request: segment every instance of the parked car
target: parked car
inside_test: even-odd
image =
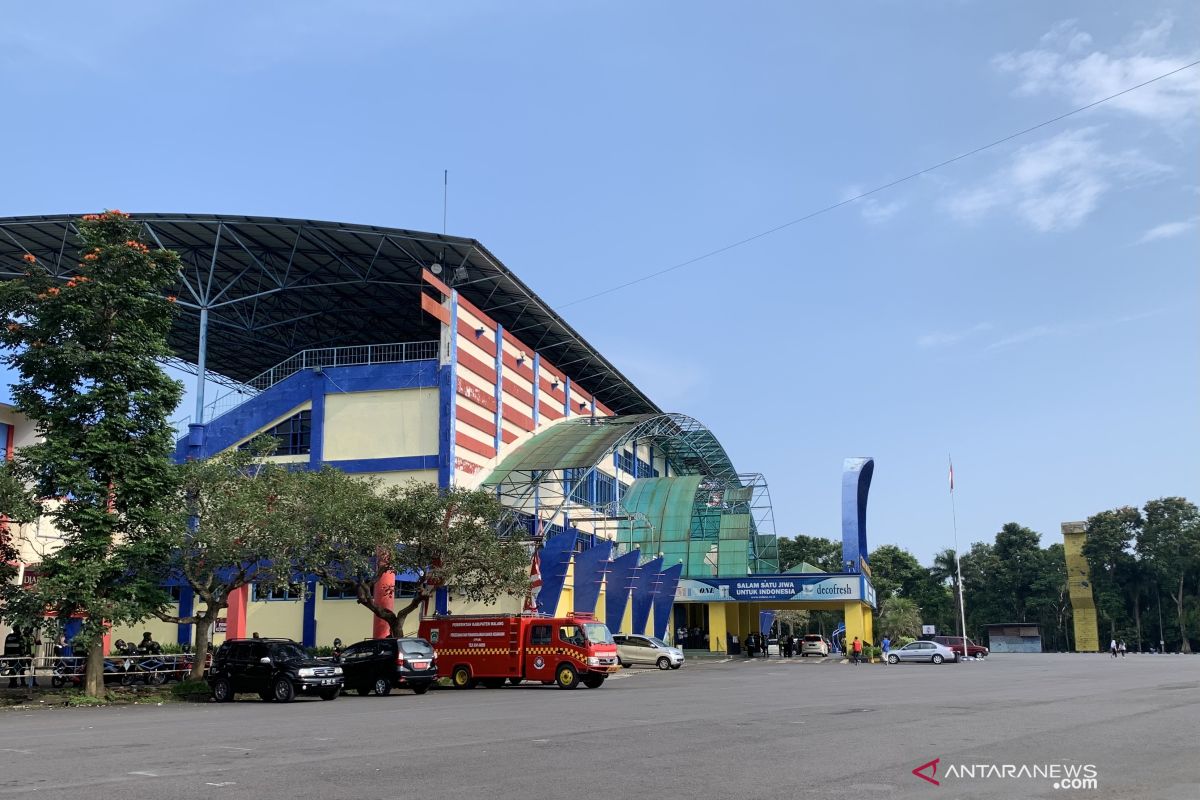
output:
[[[627,667],[639,664],[654,665],[663,670],[680,668],[684,662],[685,658],[682,650],[667,644],[662,640],[655,637],[632,635],[614,634],[613,639],[617,646],[618,664]]]
[[[425,694],[438,676],[436,655],[429,641],[416,637],[365,640],[349,646],[342,652],[340,661],[344,676],[344,688],[364,696],[373,691],[376,695],[387,696],[393,688],[408,687],[416,694]]]
[[[956,652],[960,657],[964,655],[963,648],[963,637],[957,636],[933,636],[932,641],[950,648]],[[988,648],[977,644],[968,638],[966,655],[975,658],[984,658],[990,653]]]
[[[889,663],[894,664],[906,661],[925,662],[940,664],[946,661],[958,661],[958,655],[948,647],[932,641],[915,641],[896,649],[891,650],[888,656]]]
[[[804,636],[801,643],[800,652],[801,656],[817,655],[825,657],[829,655],[829,645],[819,634],[810,634]]]
[[[218,702],[231,701],[236,693],[257,693],[263,701],[289,702],[297,695],[317,695],[323,700],[333,700],[340,694],[343,684],[343,670],[341,666],[314,659],[297,643],[289,639],[235,639],[225,641],[216,651],[207,678],[214,699]]]

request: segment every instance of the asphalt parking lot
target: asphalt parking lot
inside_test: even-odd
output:
[[[998,655],[981,662],[942,665],[854,666],[808,659],[693,663],[678,671],[628,670],[596,690],[536,686],[394,695],[275,705],[248,698],[230,705],[200,704],[0,712],[0,795],[58,798],[118,796],[125,800],[157,798],[508,798],[1057,797],[1200,798],[1200,657],[1174,656]],[[1050,777],[951,774],[970,765],[1043,767],[1056,764],[1095,766],[1096,788],[1056,790]],[[936,787],[911,771],[937,758]]]

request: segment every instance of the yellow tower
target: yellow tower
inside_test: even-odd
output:
[[[1063,536],[1068,586],[1073,612],[1075,640],[1075,651],[1080,652],[1100,652],[1100,645],[1095,604],[1087,560],[1082,551],[1086,536],[1086,522],[1065,522],[1060,525]]]

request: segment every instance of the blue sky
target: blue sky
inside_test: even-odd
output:
[[[766,473],[779,532],[838,537],[841,460],[871,454],[877,462],[868,526],[872,545],[894,541],[925,560],[952,541],[945,458],[955,455],[959,539],[965,546],[1016,520],[1059,542],[1058,523],[1165,494],[1197,495],[1200,459],[1198,288],[1200,67],[916,180],[670,274],[585,302],[572,301],[758,233],[1200,58],[1200,6],[1179,2],[765,4],[268,2],[256,3],[127,3],[60,10],[38,3],[11,8],[0,32],[0,78],[8,101],[0,216],[119,209],[274,215],[440,230],[442,169],[450,169],[449,232],[479,238],[664,407],[690,414],[716,430],[741,470]]]

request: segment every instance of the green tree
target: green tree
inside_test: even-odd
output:
[[[56,270],[43,269],[30,254],[24,276],[0,284],[0,307],[6,319],[0,342],[7,350],[3,361],[20,375],[13,392],[16,409],[35,422],[42,441],[23,448],[15,456],[21,474],[39,498],[55,498],[43,506],[62,536],[62,547],[43,561],[37,592],[61,618],[81,614],[87,619],[77,640],[88,652],[86,690],[92,697],[102,694],[102,635],[108,622],[134,622],[154,612],[163,595],[151,577],[168,550],[177,477],[171,462],[175,434],[167,419],[182,397],[181,385],[164,374],[158,362],[171,354],[166,343],[174,310],[165,292],[176,278],[180,261],[174,252],[150,249],[139,240],[139,226],[119,211],[84,216],[76,225],[83,247],[76,276],[63,282]]]
[[[842,544],[825,538],[797,534],[793,537],[780,537],[778,541],[781,570],[786,571],[805,562],[827,572],[842,572],[841,562]]]
[[[965,601],[967,636],[976,641],[980,641],[988,623],[1002,621],[1006,611],[1002,592],[994,581],[994,576],[1000,573],[1000,561],[992,544],[975,542],[967,553],[961,556],[962,586]]]
[[[1181,497],[1168,497],[1147,502],[1144,507],[1145,523],[1137,537],[1137,551],[1146,561],[1150,570],[1175,603],[1182,653],[1192,653],[1187,631],[1187,616],[1185,608],[1186,590],[1196,579],[1200,563],[1200,516],[1195,505]]]
[[[902,637],[916,638],[921,634],[922,614],[916,603],[910,599],[896,596],[889,599],[882,604],[879,614],[878,625],[880,633],[885,634],[892,640],[896,640]]]
[[[994,621],[1006,621],[1025,622],[1028,604],[1033,592],[1033,585],[1043,564],[1039,533],[1013,522],[1005,524],[995,537],[993,549],[999,562],[999,573],[992,578],[1002,596],[1007,619]]]
[[[510,515],[493,493],[484,490],[444,489],[417,481],[388,489],[379,497],[372,485],[329,468],[308,474],[302,518],[312,535],[299,565],[327,586],[352,586],[358,603],[387,623],[392,636],[402,636],[407,617],[443,587],[474,602],[492,603],[505,594],[524,595],[529,587],[530,554],[523,541],[503,534]],[[413,599],[397,609],[375,599],[377,583],[388,571],[416,573],[417,577]]]
[[[877,598],[882,603],[895,594],[913,599],[921,594],[922,585],[929,580],[929,573],[911,553],[895,545],[887,544],[880,546],[870,553],[869,560],[872,582],[876,590]]]
[[[1133,548],[1134,543],[1139,537],[1144,521],[1138,509],[1127,506],[1094,514],[1088,519],[1083,553],[1088,561],[1098,612],[1109,624],[1109,636],[1115,640],[1129,623],[1128,604],[1131,580],[1136,569],[1136,560]]]
[[[284,585],[290,582],[292,560],[298,552],[305,533],[294,512],[304,488],[303,476],[265,458],[273,446],[264,440],[255,441],[253,448],[228,451],[208,459],[189,461],[179,467],[181,474],[179,504],[182,514],[175,527],[170,560],[164,564],[163,581],[181,581],[191,588],[197,602],[193,614],[183,615],[158,611],[157,616],[164,621],[195,625],[195,659],[191,678],[202,679],[211,628],[228,605],[229,595],[252,582],[263,586]]]
[[[1068,630],[1072,612],[1068,588],[1063,545],[1056,542],[1040,552],[1039,564],[1031,585],[1031,594],[1028,601],[1028,609],[1037,615],[1042,631],[1043,645],[1048,649],[1062,651],[1070,650]]]
[[[30,627],[40,624],[44,611],[30,592],[14,582],[18,574],[17,564],[20,557],[16,533],[20,526],[34,521],[40,513],[40,507],[35,501],[18,475],[12,461],[0,462],[0,620],[11,623],[16,627]]]

